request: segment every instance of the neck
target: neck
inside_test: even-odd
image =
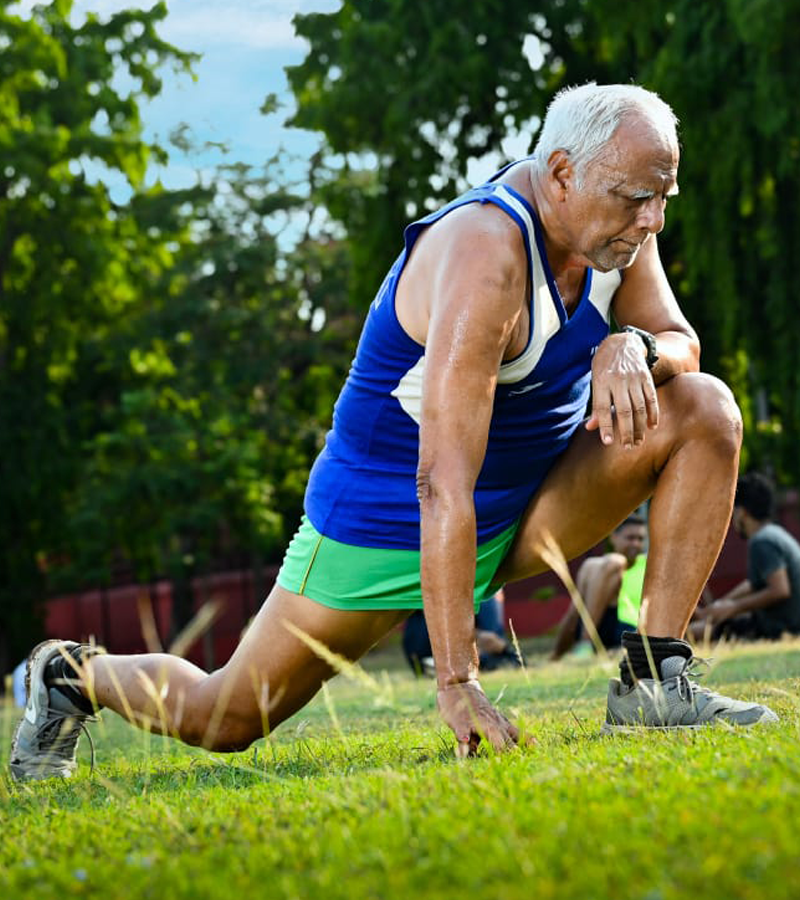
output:
[[[747,538],[749,539],[765,526],[770,523],[770,519],[760,520],[752,519],[746,523]]]
[[[572,274],[576,277],[582,277],[587,266],[586,261],[571,250],[569,234],[560,217],[558,203],[539,173],[531,165],[529,169],[529,180],[528,189],[542,229],[547,256],[551,271],[556,279]]]

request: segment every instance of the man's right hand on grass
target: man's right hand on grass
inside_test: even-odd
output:
[[[459,758],[475,755],[481,740],[487,740],[497,752],[512,748],[519,742],[520,734],[519,729],[515,726],[490,703],[477,680],[471,680],[467,682],[453,684],[438,688],[437,703],[441,716],[454,733],[457,741],[456,754]]]

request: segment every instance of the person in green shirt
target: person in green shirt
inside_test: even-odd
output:
[[[612,550],[602,556],[588,557],[577,572],[576,585],[603,644],[607,647],[620,647],[623,631],[636,631],[641,601],[646,558],[644,551],[647,538],[647,527],[644,519],[638,515],[630,515],[608,536]],[[577,610],[573,604],[560,624],[551,659],[558,659],[574,646],[576,653],[592,652],[592,644],[581,621]]]

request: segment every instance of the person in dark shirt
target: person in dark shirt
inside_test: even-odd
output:
[[[699,640],[711,627],[713,637],[724,635],[754,638],[778,638],[784,633],[800,634],[800,545],[787,530],[772,521],[773,492],[769,481],[760,473],[752,473],[739,478],[734,504],[732,524],[737,533],[747,539],[747,578],[723,597],[696,611],[691,629],[692,636]]]

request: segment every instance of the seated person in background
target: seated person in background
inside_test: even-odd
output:
[[[26,698],[25,677],[27,660],[23,660],[17,665],[12,674],[12,684],[13,698],[14,702],[17,707],[24,708],[26,704]]]
[[[490,671],[500,668],[520,665],[519,658],[507,639],[504,626],[504,593],[501,587],[493,596],[483,601],[475,618],[476,640],[479,653],[479,667],[481,671]],[[409,616],[404,627],[402,644],[405,656],[413,671],[418,675],[436,676],[431,644],[426,623],[422,610],[416,610]]]
[[[741,476],[738,481],[731,523],[735,531],[747,540],[747,578],[723,597],[696,610],[688,633],[696,641],[709,634],[715,639],[724,635],[757,639],[775,639],[785,632],[800,634],[800,544],[781,526],[771,521],[773,502],[773,490],[768,480],[758,472]]]
[[[605,648],[621,646],[623,631],[636,631],[641,601],[646,557],[644,549],[647,538],[646,520],[637,515],[630,515],[608,537],[613,550],[602,556],[589,557],[581,564],[576,579],[576,586]],[[558,659],[576,644],[575,652],[591,652],[593,646],[585,630],[576,607],[572,604],[560,625],[551,659]]]

